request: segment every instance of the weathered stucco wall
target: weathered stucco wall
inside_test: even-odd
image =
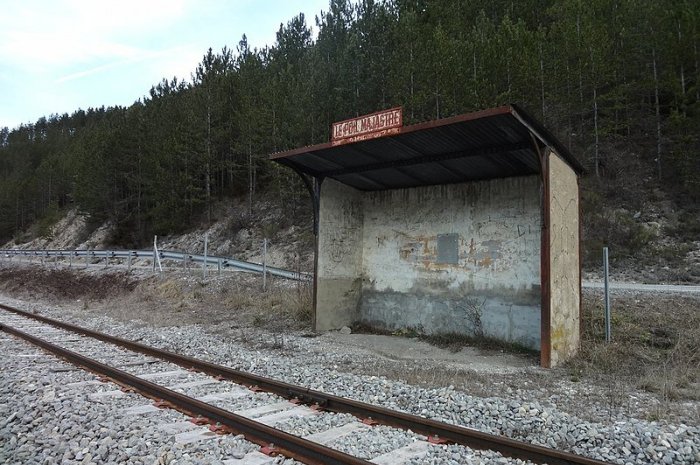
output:
[[[316,303],[316,330],[336,329],[352,323],[358,319],[358,307],[361,291],[362,233],[363,217],[361,192],[330,179],[324,181],[322,185],[319,218],[319,224]]]
[[[454,333],[471,334],[478,332],[540,350],[540,181],[536,176],[460,184],[363,193],[364,223],[362,241],[362,293],[359,317],[365,323],[387,329],[412,328],[424,333]]]
[[[579,315],[580,309],[579,220],[579,206],[578,181],[575,172],[554,152],[549,152],[550,214],[550,316],[551,366],[555,366],[576,353],[580,344]]]

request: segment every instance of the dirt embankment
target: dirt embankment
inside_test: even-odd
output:
[[[13,266],[0,268],[0,289],[11,295],[21,298],[35,298],[52,301],[67,301],[80,299],[97,300],[112,298],[131,292],[137,287],[138,281],[126,273],[89,274],[63,270],[51,270],[37,266],[29,267]]]
[[[307,273],[313,269],[313,246],[314,242],[312,230],[313,216],[309,207],[303,206],[294,212],[285,211],[278,202],[260,195],[249,212],[246,199],[235,199],[221,202],[214,207],[211,222],[192,229],[181,234],[160,236],[156,239],[160,250],[171,250],[195,254],[204,254],[206,237],[207,253],[211,256],[231,257],[236,259],[261,263],[265,260],[268,265]],[[31,229],[1,247],[7,249],[69,250],[80,249],[127,249],[114,235],[114,229],[108,221],[97,228],[75,209],[64,211],[63,216],[44,230]],[[153,241],[146,244],[127,248],[152,249]],[[266,241],[266,254],[263,258],[263,241]]]

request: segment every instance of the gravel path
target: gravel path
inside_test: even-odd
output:
[[[316,340],[286,335],[280,347],[256,350],[238,343],[225,341],[197,326],[155,328],[115,322],[107,317],[89,318],[77,313],[53,310],[37,304],[30,305],[4,298],[2,302],[126,338],[318,390],[518,439],[620,464],[692,464],[700,462],[700,432],[696,424],[674,424],[631,418],[602,422],[589,422],[549,405],[521,398],[515,393],[508,398],[471,396],[453,388],[427,389],[380,377],[341,372],[337,368],[348,358],[346,353],[317,351]],[[186,447],[174,447],[173,436],[161,433],[149,418],[141,417],[136,421],[115,413],[111,402],[97,403],[88,401],[89,390],[75,392],[68,384],[86,380],[82,372],[47,369],[47,365],[68,368],[59,362],[15,356],[0,358],[0,440],[7,445],[0,453],[0,458],[8,463],[119,463],[119,454],[125,454],[128,463],[159,464],[162,457],[173,459],[169,463],[216,463],[227,453],[238,453],[248,445],[239,438],[218,439]],[[367,457],[387,452],[414,440],[407,432],[397,432],[396,436],[380,434],[374,439],[358,439],[352,434],[334,446]],[[456,446],[444,446],[430,450],[427,457],[415,463],[510,463],[506,459]],[[285,426],[300,434],[313,434],[319,430],[303,420],[296,420]],[[106,459],[96,453],[106,436],[116,443],[113,459],[111,441]],[[0,351],[10,353],[16,344],[0,334]],[[337,426],[352,419],[336,416],[329,426]],[[116,404],[118,413],[127,404]],[[45,442],[54,437],[55,444]],[[42,401],[47,396],[52,402]]]

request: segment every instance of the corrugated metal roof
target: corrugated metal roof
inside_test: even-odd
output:
[[[273,154],[270,159],[316,177],[328,177],[361,190],[378,190],[455,183],[468,181],[539,174],[539,162],[535,140],[540,148],[550,146],[580,175],[584,168],[554,136],[523,110],[514,104],[439,120],[402,127],[398,134],[336,146],[326,143]]]

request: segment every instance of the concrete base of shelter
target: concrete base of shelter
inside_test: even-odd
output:
[[[533,350],[540,350],[540,313],[539,300],[529,305],[518,305],[501,298],[475,295],[467,298],[454,298],[424,294],[409,294],[389,292],[364,291],[359,316],[359,322],[375,328],[392,331],[405,329],[428,335],[451,334],[470,336],[482,336],[520,345]]]

